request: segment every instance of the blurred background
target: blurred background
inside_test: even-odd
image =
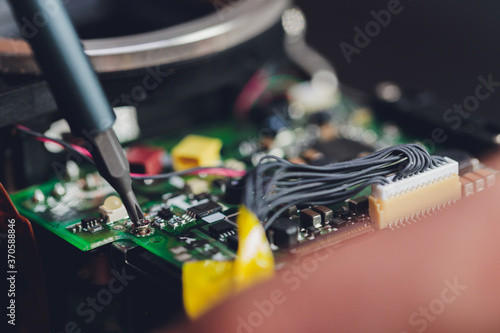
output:
[[[358,54],[354,54],[350,65],[346,61],[338,45],[343,41],[352,45],[355,33],[353,29],[357,26],[364,30],[364,25],[373,19],[369,11],[387,9],[388,0],[339,1],[311,0],[297,0],[298,5],[304,10],[308,19],[308,30],[307,37],[311,44],[332,61],[337,69],[340,82],[369,92],[377,82],[388,80],[419,88],[432,90],[452,103],[461,103],[465,97],[473,93],[477,83],[477,76],[491,74],[500,82],[500,45],[497,40],[500,33],[500,22],[498,18],[500,3],[493,1],[454,1],[450,0],[428,1],[401,1],[402,11],[399,15],[393,15],[391,23]],[[493,94],[491,98],[483,103],[477,113],[489,115],[496,118],[500,101],[500,94]]]

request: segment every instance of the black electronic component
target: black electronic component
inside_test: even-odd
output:
[[[210,225],[208,229],[210,233],[211,234],[215,237],[219,237],[223,234],[233,231],[235,229],[234,225],[224,221],[216,223]]]
[[[169,208],[163,208],[157,213],[158,217],[159,217],[165,220],[168,220],[173,217],[174,214],[173,213]]]
[[[322,223],[324,225],[329,223],[333,218],[334,217],[333,210],[325,206],[313,206],[312,209],[317,212],[321,215]]]
[[[95,232],[103,230],[103,228],[101,224],[102,220],[95,217],[86,217],[81,220],[81,228],[91,233],[95,233]]]
[[[300,220],[301,226],[306,227],[314,226],[315,227],[320,227],[322,222],[321,214],[311,209],[302,209],[300,213]]]
[[[232,250],[236,252],[238,248],[238,237],[236,233],[229,235],[226,239],[227,246]]]
[[[342,227],[346,225],[346,220],[340,219],[342,218],[334,217],[330,223],[330,224],[333,228],[337,228],[337,229]]]
[[[214,213],[222,211],[222,207],[217,203],[213,201],[208,201],[208,202],[195,206],[191,207],[186,210],[186,213],[190,216],[197,219],[210,215]]]
[[[297,244],[298,240],[298,231],[299,233],[298,220],[296,219],[291,219],[283,217],[280,217],[270,226],[267,232],[269,237],[272,241],[275,246],[282,248],[288,248],[293,246]]]
[[[349,207],[350,212],[355,215],[366,214],[368,213],[369,204],[368,197],[366,196],[362,196],[354,198],[348,200],[347,202]]]
[[[94,227],[99,223],[99,220],[95,217],[84,217],[86,218],[82,218],[81,222],[82,228],[86,229]]]
[[[224,202],[225,202],[229,204],[237,205],[241,203],[243,198],[243,194],[245,190],[245,181],[242,179],[238,180],[231,180],[227,182],[225,192],[224,198]]]

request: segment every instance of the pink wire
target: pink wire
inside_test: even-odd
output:
[[[247,173],[244,171],[239,171],[226,168],[210,168],[212,169],[208,169],[196,170],[191,172],[188,174],[195,175],[212,175],[233,178],[238,178],[242,177]],[[131,176],[134,177],[155,176],[154,175],[150,174],[143,174],[131,173]]]
[[[267,74],[265,70],[260,70],[254,74],[250,80],[245,86],[239,95],[234,105],[234,109],[239,116],[246,117],[253,105],[258,99],[265,91],[269,84],[267,77]]]
[[[80,146],[74,144],[70,144],[73,148],[81,154],[88,156],[88,157],[92,158],[92,156],[88,150]],[[35,137],[36,140],[43,142],[48,142],[52,143],[57,144],[62,147],[65,148],[65,147],[56,141],[51,140],[46,138],[40,137]]]
[[[247,173],[244,171],[239,171],[231,169],[220,167],[222,168],[211,168],[196,170],[189,173],[193,175],[198,175],[202,174],[219,176],[233,178],[237,178],[242,177]],[[82,154],[92,158],[92,156],[88,150],[80,146],[74,144],[70,144],[75,150]],[[57,144],[62,147],[65,148],[65,147],[56,141],[47,138],[41,137],[35,137],[36,140],[43,142],[49,142]],[[146,174],[131,173],[131,177],[137,177],[152,176],[154,175]],[[21,125],[16,125],[19,127],[26,130],[31,130]]]

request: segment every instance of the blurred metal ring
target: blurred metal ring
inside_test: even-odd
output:
[[[283,12],[291,6],[292,0],[240,0],[205,17],[175,26],[150,32],[120,37],[86,40],[82,41],[86,53],[90,58],[95,70],[100,73],[110,73],[137,69],[159,65],[172,64],[200,58],[225,51],[252,39],[279,23]],[[41,75],[28,43],[20,39],[0,38],[0,71],[4,73]]]

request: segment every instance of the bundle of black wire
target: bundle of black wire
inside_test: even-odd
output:
[[[393,180],[399,180],[438,166],[445,162],[444,158],[439,156],[432,156],[421,146],[417,144],[404,144],[387,148],[354,160],[322,166],[298,165],[277,157],[268,155],[262,158],[258,165],[246,176],[246,189],[244,197],[244,203],[246,207],[255,213],[260,220],[265,222],[266,229],[290,206],[299,204],[306,205],[331,205],[342,202],[357,195],[366,187],[373,184],[385,184],[389,182],[387,176],[394,175]]]

